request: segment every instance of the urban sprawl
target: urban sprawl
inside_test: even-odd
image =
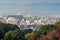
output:
[[[25,16],[21,15],[5,15],[0,17],[0,22],[5,23],[17,25],[21,30],[27,29],[31,29],[36,30],[37,29],[42,25],[50,24],[54,24],[55,22],[60,21],[60,17],[56,17],[55,15],[55,17],[49,16],[43,16],[39,17],[28,15]]]

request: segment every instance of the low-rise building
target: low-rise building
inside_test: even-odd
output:
[[[12,24],[17,24],[18,19],[12,18],[14,17],[10,17],[7,19],[7,23]]]

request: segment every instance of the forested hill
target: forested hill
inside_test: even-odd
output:
[[[25,34],[30,33],[33,31],[32,29],[20,30],[17,25],[8,24],[2,23],[0,21],[0,40],[27,40],[25,38]]]
[[[53,26],[53,24],[44,25],[40,26],[41,27],[36,30],[34,32],[32,29],[20,30],[18,27],[18,26],[10,24],[5,24],[0,22],[0,40],[60,40],[60,22],[56,22]]]
[[[8,24],[2,23],[0,21],[0,39],[4,37],[5,33],[6,33],[11,30],[14,30],[19,29],[17,25]]]

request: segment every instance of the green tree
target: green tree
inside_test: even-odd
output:
[[[12,34],[11,36],[12,31],[10,31],[6,33],[4,37],[4,40],[12,40]]]
[[[57,27],[54,25],[43,25],[43,27],[42,25],[38,31],[39,32],[44,35],[45,35],[51,32],[51,31],[56,29]]]
[[[11,30],[14,30],[19,29],[18,26],[10,24],[1,23],[0,21],[0,40],[4,37],[5,33],[6,33]]]
[[[57,40],[59,39],[55,36],[53,36],[51,40]]]
[[[22,30],[21,32],[18,28],[17,30],[7,32],[4,37],[4,40],[17,40],[24,39],[21,34],[22,34]],[[21,37],[22,37],[22,38],[21,39]]]

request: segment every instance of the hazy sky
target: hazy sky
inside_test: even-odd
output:
[[[34,15],[38,16],[43,15],[60,15],[60,0],[0,0],[0,15],[2,15],[6,14],[4,15],[9,14],[27,14],[31,9],[31,14]]]

